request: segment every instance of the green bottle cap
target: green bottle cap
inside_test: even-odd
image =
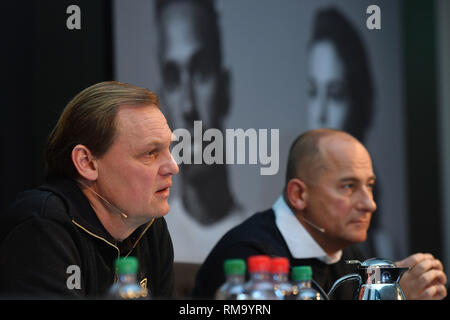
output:
[[[233,274],[238,275],[244,275],[246,270],[245,261],[242,259],[229,259],[224,262],[224,269],[225,275],[229,275]]]
[[[292,268],[292,279],[295,281],[308,281],[312,280],[312,270],[310,266],[297,266]]]
[[[138,261],[136,257],[131,256],[129,257],[125,257],[117,258],[115,262],[115,267],[118,273],[122,275],[127,274],[136,274],[138,269]]]

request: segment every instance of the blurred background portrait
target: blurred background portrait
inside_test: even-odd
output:
[[[118,80],[155,89],[161,98],[162,109],[172,130],[183,129],[192,137],[190,154],[182,157],[191,159],[190,163],[180,163],[180,174],[175,177],[170,198],[171,209],[166,218],[173,241],[176,263],[201,264],[214,245],[224,233],[255,212],[271,207],[283,189],[288,151],[291,143],[300,133],[312,128],[327,127],[342,129],[354,135],[365,144],[372,156],[378,182],[383,185],[375,191],[379,210],[374,214],[367,242],[363,246],[368,256],[380,255],[387,259],[406,254],[408,233],[403,137],[403,78],[401,70],[401,26],[397,18],[402,10],[398,1],[379,1],[383,11],[382,31],[369,31],[366,26],[368,1],[343,0],[287,1],[281,6],[270,0],[225,1],[221,0],[137,0],[126,4],[120,1],[114,2],[114,42],[115,76]],[[210,142],[204,141],[202,146],[194,144],[194,121],[201,121],[202,133],[213,128],[223,132],[227,129],[279,129],[279,170],[275,175],[261,176],[258,165],[193,164],[196,152],[201,154]],[[184,136],[173,144],[183,142]]]
[[[375,90],[366,49],[359,32],[342,12],[335,7],[330,6],[321,8],[315,13],[313,22],[312,31],[307,49],[307,93],[308,125],[309,129],[328,128],[343,130],[353,135],[364,144],[373,119]],[[392,258],[396,256],[395,244],[381,226],[381,218],[382,210],[380,206],[382,202],[378,196],[380,188],[380,179],[377,179],[374,189],[374,199],[378,206],[376,211],[372,216],[367,242],[360,244],[367,257],[387,257]]]
[[[175,256],[178,261],[196,262],[201,263],[219,237],[242,220],[243,216],[230,188],[227,166],[220,164],[194,164],[194,153],[202,155],[207,142],[199,146],[194,144],[194,121],[201,121],[202,135],[207,130],[213,128],[224,132],[224,120],[230,108],[230,73],[223,65],[219,19],[213,1],[197,0],[162,0],[155,3],[156,18],[158,26],[158,54],[161,78],[161,98],[163,102],[163,109],[166,113],[172,130],[187,129],[192,139],[190,163],[180,163],[180,177],[174,184],[177,191],[171,199],[171,215],[167,219],[176,251]]]

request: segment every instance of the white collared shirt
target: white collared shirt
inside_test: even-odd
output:
[[[272,208],[275,213],[275,220],[276,224],[288,246],[289,250],[294,258],[299,259],[316,258],[327,264],[337,263],[341,258],[342,254],[342,250],[338,251],[331,256],[327,255],[325,251],[320,246],[312,237],[300,222],[284,200],[283,196],[280,196],[275,203]]]

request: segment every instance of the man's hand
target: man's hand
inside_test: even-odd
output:
[[[443,271],[443,266],[441,262],[430,254],[416,253],[396,263],[398,267],[410,267],[410,270],[404,274],[400,281],[400,285],[405,295],[408,300],[439,300],[447,296],[447,291],[445,285],[447,281],[447,277]]]

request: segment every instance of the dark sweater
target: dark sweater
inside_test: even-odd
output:
[[[8,211],[0,216],[0,297],[25,298],[103,298],[117,276],[114,269],[114,261],[117,257],[129,254],[137,257],[139,262],[138,281],[142,281],[141,285],[146,285],[152,295],[158,297],[168,297],[172,295],[174,282],[173,273],[173,248],[165,220],[161,218],[155,219],[151,227],[147,224],[140,227],[128,238],[121,242],[115,241],[102,225],[80,188],[72,180],[56,179],[36,189],[21,193]],[[75,269],[69,266],[77,266],[81,272],[81,288],[77,289],[66,283],[76,283],[71,276],[75,275]]]
[[[340,261],[329,265],[315,258],[307,259],[297,259],[292,256],[285,241],[275,223],[275,215],[272,209],[263,212],[257,213],[252,216],[239,225],[227,232],[211,251],[197,274],[193,296],[197,298],[213,298],[216,291],[225,280],[223,269],[223,264],[226,259],[237,258],[241,258],[247,261],[248,256],[266,254],[264,255],[287,257],[290,261],[290,266],[308,265],[312,267],[313,274],[313,278],[327,293],[335,280],[342,276],[356,271],[354,266],[346,264],[345,260],[357,259],[363,262],[363,258],[360,252],[354,248],[347,248],[343,250],[343,254]],[[336,299],[351,299],[356,286],[356,282],[345,282],[336,292],[331,298]]]

